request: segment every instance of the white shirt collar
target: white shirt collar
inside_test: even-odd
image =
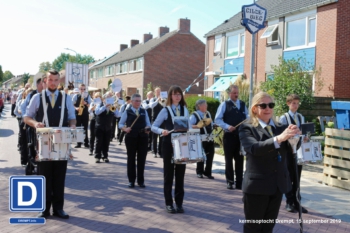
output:
[[[294,116],[297,112],[293,113],[290,109],[288,112],[290,116],[291,115],[293,118]]]
[[[51,96],[51,94],[52,92],[47,89],[46,90],[47,96]],[[56,89],[54,93],[56,97],[58,94],[58,89]]]
[[[260,126],[263,128],[264,128],[268,125],[273,126],[275,129],[276,127],[274,123],[273,120],[270,119],[269,124],[267,124],[263,121],[260,119],[258,119],[259,121]]]

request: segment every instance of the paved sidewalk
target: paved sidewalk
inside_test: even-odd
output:
[[[11,213],[8,209],[8,178],[12,175],[24,175],[24,170],[20,165],[20,156],[16,149],[18,128],[16,119],[11,117],[9,111],[8,104],[0,120],[0,193],[1,197],[0,224],[0,232],[119,232],[235,232],[242,232],[243,225],[239,221],[244,219],[242,199],[242,192],[237,190],[227,190],[223,173],[214,174],[216,180],[198,179],[195,174],[195,165],[187,165],[185,184],[184,214],[166,214],[164,207],[162,169],[162,160],[148,155],[145,173],[145,189],[137,188],[130,190],[127,186],[125,144],[119,146],[114,140],[110,145],[110,163],[95,164],[93,157],[88,155],[88,149],[83,148],[74,150],[74,160],[69,162],[67,173],[65,195],[65,210],[71,217],[67,220],[62,220],[51,216],[44,225],[9,225],[9,217],[34,217],[37,213]],[[310,213],[304,216],[304,220],[322,220],[328,223],[313,223],[304,225],[304,232],[350,232],[350,224],[344,221],[340,223],[326,214],[313,210],[314,205],[310,205]],[[282,204],[278,220],[292,221],[292,223],[277,223],[273,232],[298,232],[297,215],[285,211]],[[216,159],[214,168],[215,172],[221,172],[223,163]],[[307,199],[306,187],[302,186],[303,198]],[[345,210],[350,206],[347,201],[341,209]],[[331,191],[323,191],[326,195]]]

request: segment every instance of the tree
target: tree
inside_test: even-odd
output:
[[[52,66],[50,62],[46,61],[48,62],[44,62],[40,63],[39,68],[39,72],[45,73],[50,70]]]
[[[286,104],[286,97],[290,94],[296,94],[300,97],[301,109],[311,109],[314,102],[314,94],[321,90],[323,86],[323,79],[320,77],[321,73],[321,66],[317,69],[306,62],[305,58],[301,57],[297,59],[284,60],[282,57],[279,57],[279,65],[272,65],[271,67],[274,73],[273,77],[268,79],[266,82],[261,83],[260,89],[270,94],[274,99],[276,104],[274,113],[279,116],[288,111],[288,107]],[[313,78],[314,80],[314,86],[313,83]]]
[[[153,85],[151,81],[150,83],[148,83],[146,88],[143,88],[143,96],[146,100],[147,97],[147,93],[150,91],[153,91],[154,89],[153,90]]]
[[[93,62],[94,62],[94,58],[90,55],[82,55],[78,54],[75,56],[69,55],[71,54],[61,53],[61,55],[56,58],[52,63],[52,68],[58,71],[59,71],[66,68],[65,67],[66,62],[69,62],[83,64],[89,64]]]
[[[112,80],[110,79],[108,80],[107,89],[111,89],[110,86],[112,82]]]
[[[30,78],[31,77],[29,73],[24,73],[23,78],[22,76],[22,81],[24,85],[27,83]]]
[[[4,74],[2,70],[2,66],[0,64],[0,82],[2,82],[4,77]]]
[[[14,76],[11,72],[7,70],[7,71],[4,72],[3,77],[3,82],[4,82],[14,77]]]

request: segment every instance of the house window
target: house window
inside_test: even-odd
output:
[[[300,19],[299,19],[287,22],[286,24],[287,28],[286,33],[286,48],[298,47],[303,46],[312,46],[315,44],[316,40],[316,18],[314,17],[308,17]]]
[[[143,58],[139,58],[137,61],[137,65],[136,69],[139,70],[143,70]]]
[[[223,36],[215,36],[215,44],[214,53],[222,52],[221,51],[222,37]]]
[[[99,68],[98,71],[98,78],[102,78],[103,76],[103,68]]]
[[[263,38],[267,38],[267,43],[269,43],[267,44],[274,43],[278,42],[278,24],[274,24],[276,25],[272,25],[267,28],[260,38],[262,39]]]
[[[105,71],[106,75],[106,76],[110,76],[114,74],[114,65],[109,65],[111,66],[107,66]]]
[[[238,33],[240,34],[227,35],[227,44],[226,57],[234,57],[243,56],[244,54],[245,42],[245,38],[244,33]]]
[[[91,71],[90,72],[90,78],[95,79],[96,79],[96,72],[97,71],[93,70]]]
[[[117,74],[126,73],[127,71],[127,63],[129,62],[123,62],[121,63],[117,63],[116,68],[116,72]]]
[[[129,62],[129,71],[137,71],[137,60],[133,60]]]

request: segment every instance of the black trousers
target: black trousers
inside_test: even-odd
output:
[[[96,122],[95,118],[94,118],[90,120],[90,145],[89,143],[90,151],[92,152],[94,151],[95,141],[95,126]]]
[[[256,233],[260,232],[267,233],[272,233],[275,223],[274,221],[277,219],[282,198],[282,193],[277,189],[276,193],[272,195],[260,195],[243,193],[244,212],[246,220],[263,220],[270,221],[270,223],[244,223],[244,233]]]
[[[14,104],[11,105],[11,116],[15,116],[14,111],[14,110],[16,106],[15,102]]]
[[[122,131],[119,137],[117,138],[119,138],[119,142],[122,143],[123,139],[124,139],[125,133],[126,132]]]
[[[204,141],[203,143],[202,141],[202,146],[207,158],[206,163],[205,170],[204,167],[204,162],[198,162],[197,164],[196,173],[199,174],[204,174],[208,176],[211,176],[212,172],[212,166],[214,154],[214,142],[212,141]]]
[[[89,144],[88,137],[88,128],[89,118],[89,114],[84,112],[83,113],[81,116],[76,115],[76,119],[77,123],[76,126],[78,127],[83,126],[84,128],[85,135],[84,144],[87,145]],[[80,145],[83,143],[78,143],[76,144]]]
[[[165,205],[173,205],[172,189],[174,177],[175,177],[175,194],[174,192],[176,206],[182,206],[184,197],[184,179],[186,168],[186,164],[174,164],[172,160],[173,156],[173,148],[170,140],[165,140],[164,138],[162,145],[163,164],[164,180],[164,189]]]
[[[126,134],[125,141],[127,152],[127,172],[128,178],[130,183],[135,183],[137,177],[137,183],[140,184],[144,184],[144,172],[145,164],[147,153],[147,143],[148,137],[142,133],[144,135],[140,135],[140,134],[136,137],[132,137]],[[136,156],[137,158],[137,166],[136,163]],[[137,168],[137,174],[136,171],[136,166]]]
[[[160,137],[160,135],[153,133],[152,139],[153,143],[153,153],[156,154],[162,155],[162,137]],[[159,138],[159,142],[158,144],[158,140]]]
[[[152,150],[152,146],[153,142],[152,137],[153,139],[153,132],[151,131],[148,136],[148,141],[147,145],[148,151],[151,150]]]
[[[101,159],[101,151],[102,153],[102,158],[108,158],[108,153],[109,149],[110,139],[111,129],[107,130],[104,130],[100,128],[95,128],[96,145],[95,152],[95,158]]]
[[[18,133],[18,143],[17,147],[20,148],[21,151],[21,147],[23,146],[21,143],[21,139],[22,141],[21,136],[22,135],[21,126],[22,118],[18,118],[17,116],[19,130]]]
[[[26,130],[24,122],[21,122],[20,127],[21,136],[20,139],[20,146],[21,144],[20,151],[20,157],[21,163],[22,165],[26,165],[28,162],[29,155],[28,154],[28,148],[27,137]]]
[[[229,133],[225,133],[223,139],[223,143],[225,158],[225,173],[227,182],[232,183],[234,183],[234,171],[236,175],[236,189],[241,189],[242,187],[243,173],[243,168],[244,158],[240,153],[240,142],[239,137],[237,134]],[[235,169],[233,169],[233,158],[235,161]]]
[[[290,175],[290,179],[292,183],[292,188],[289,192],[285,194],[286,198],[286,203],[292,205],[294,205],[298,210],[299,206],[299,203],[297,202],[296,193],[298,189],[296,179],[295,172],[296,174],[295,167],[295,159],[293,155],[292,154],[288,154],[288,161],[287,159],[288,170]],[[300,181],[302,169],[303,166],[301,165],[297,165],[298,169],[298,182],[300,185]],[[298,193],[299,197],[299,200],[301,200],[300,192]]]
[[[52,204],[53,211],[58,210],[63,210],[64,200],[64,193],[65,181],[67,166],[67,160],[62,160],[58,161],[44,161],[38,162],[37,169],[38,175],[43,175],[46,180],[46,211],[49,212]]]

